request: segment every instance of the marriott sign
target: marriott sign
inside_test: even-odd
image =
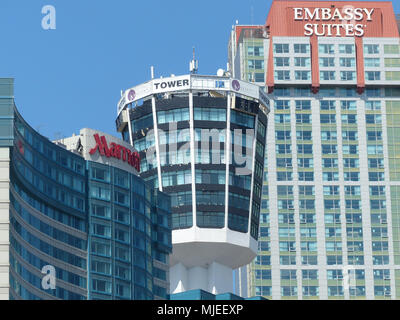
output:
[[[315,34],[317,36],[335,36],[339,37],[343,35],[347,37],[361,37],[364,35],[366,26],[365,22],[371,22],[374,11],[374,9],[360,8],[355,8],[350,6],[346,6],[341,9],[337,8],[293,8],[295,21],[300,21],[311,22],[304,25],[304,36],[311,36]]]

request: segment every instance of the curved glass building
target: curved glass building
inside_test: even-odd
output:
[[[126,142],[130,142],[141,154],[141,176],[155,187],[171,196],[173,237],[173,253],[171,257],[171,294],[194,289],[202,289],[213,293],[232,292],[232,270],[248,263],[256,256],[262,183],[264,166],[264,153],[269,103],[263,90],[256,85],[226,77],[192,75],[155,79],[128,90],[123,95],[118,106],[117,128]]]
[[[166,299],[168,292],[168,255],[171,250],[170,211],[170,197],[148,186],[138,175],[139,164],[138,155],[130,146],[111,136],[89,129],[82,129],[79,135],[54,143],[39,134],[28,125],[18,112],[14,104],[13,79],[0,79],[0,190],[0,299],[27,299],[31,300],[54,299],[76,300],[93,299]]]

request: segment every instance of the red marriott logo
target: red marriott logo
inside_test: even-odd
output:
[[[96,146],[88,152],[92,155],[99,151],[100,155],[105,156],[108,158],[112,157],[126,162],[133,167],[140,173],[140,157],[137,152],[133,152],[125,147],[122,146],[115,143],[111,143],[109,148],[105,136],[99,137],[99,134],[93,134],[96,142]]]

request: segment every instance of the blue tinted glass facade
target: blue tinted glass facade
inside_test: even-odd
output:
[[[170,223],[170,197],[155,190],[134,174],[111,166],[92,162],[53,143],[33,130],[20,115],[14,106],[12,80],[0,78],[0,90],[4,93],[0,98],[0,115],[8,120],[7,128],[1,129],[0,149],[9,153],[9,299],[45,300],[50,299],[78,300],[97,299],[166,299],[168,291],[168,255],[172,251]],[[45,274],[41,272],[46,265],[54,267],[56,284],[54,289],[44,288],[42,281]]]

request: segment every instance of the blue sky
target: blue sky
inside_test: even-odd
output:
[[[15,77],[15,96],[18,109],[31,126],[50,139],[60,138],[78,132],[80,128],[89,127],[117,135],[115,128],[116,107],[121,91],[150,79],[150,66],[154,64],[156,77],[188,73],[193,45],[199,60],[199,74],[215,74],[217,69],[226,67],[228,38],[232,26],[237,19],[240,24],[264,24],[272,0],[149,0],[145,1],[129,0],[98,1],[88,0],[0,0],[0,35],[2,45],[0,51],[0,77]],[[43,30],[41,24],[43,16],[42,7],[46,5],[53,5],[56,10],[56,30]],[[400,1],[393,1],[395,12],[400,14]]]

